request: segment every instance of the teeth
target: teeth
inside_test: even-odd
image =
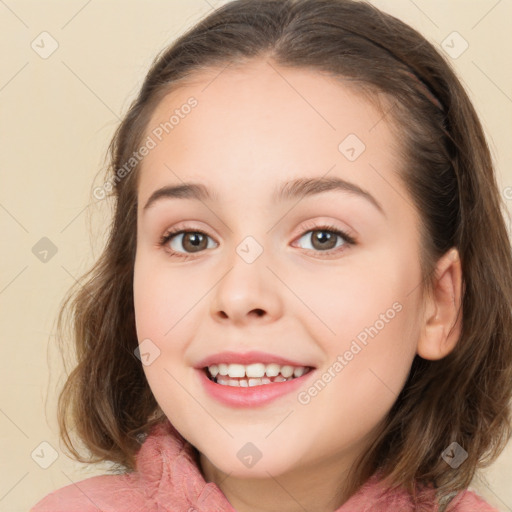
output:
[[[266,377],[262,378],[256,378],[242,379],[238,380],[225,378],[221,376],[218,376],[216,382],[222,385],[236,387],[251,387],[269,384],[273,382],[283,382],[288,381],[293,379],[293,377],[286,378],[279,374],[273,381]]]
[[[294,371],[294,368],[291,366],[286,365],[281,368],[281,375],[286,378],[292,376]]]
[[[244,378],[245,376],[246,370],[244,366],[240,364],[231,364],[229,365],[228,366],[227,372],[229,376],[229,377],[236,378]]]
[[[256,364],[251,364],[245,367],[245,373],[247,377],[251,377],[260,378],[264,376],[265,374],[266,368],[264,364],[260,363],[254,363]],[[243,373],[240,377],[244,377]],[[244,368],[241,364],[240,367]]]
[[[252,387],[252,386],[269,384],[273,382],[282,382],[295,378],[300,377],[310,370],[306,367],[294,367],[290,365],[281,365],[274,363],[269,364],[255,363],[247,365],[219,363],[221,364],[208,366],[208,370],[211,376],[215,379],[217,383],[236,387]]]
[[[272,363],[273,364],[270,364],[266,365],[266,372],[265,372],[268,377],[274,377],[278,375],[281,369],[280,365]]]
[[[294,369],[293,373],[294,377],[299,377],[303,375],[305,371],[305,368],[303,367],[298,367]]]

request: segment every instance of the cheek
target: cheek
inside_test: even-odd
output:
[[[185,282],[180,271],[171,273],[164,263],[154,261],[150,258],[142,256],[135,260],[134,275],[134,304],[137,332],[139,342],[147,337],[153,339],[158,343],[174,334],[181,326],[181,318],[186,320],[187,312],[198,299],[194,299],[198,292],[189,281]]]
[[[327,453],[337,445],[344,449],[357,445],[365,435],[369,435],[386,416],[396,401],[407,379],[415,353],[417,334],[415,330],[416,307],[412,299],[390,302],[391,296],[380,302],[376,300],[366,305],[366,312],[358,312],[357,319],[347,313],[347,322],[339,321],[337,335],[324,349],[329,356],[315,380],[297,396],[301,414],[296,416],[311,430],[310,434],[318,439],[318,451]]]
[[[189,379],[190,368],[185,368],[184,354],[194,331],[193,315],[189,314],[194,304],[198,307],[197,291],[183,283],[180,272],[170,273],[165,264],[140,255],[136,260],[134,270],[134,304],[137,334],[144,373],[157,402],[178,429],[184,433],[190,429],[187,423],[189,415],[183,413],[189,405],[190,397],[181,384]],[[143,355],[149,354],[147,360]],[[177,418],[174,410],[179,412]]]
[[[421,280],[421,273],[417,259],[409,247],[405,250],[398,250],[392,243],[376,251],[356,253],[347,263],[336,268],[315,269],[312,273],[303,272],[287,275],[288,282],[293,283],[293,289],[298,297],[303,297],[308,309],[302,319],[308,318],[311,339],[322,339],[324,344],[328,345],[330,353],[348,349],[352,339],[359,337],[363,342],[378,331],[394,332],[393,337],[398,344],[412,328],[410,323],[418,320],[418,301],[416,292]],[[399,314],[397,309],[404,309]]]
[[[198,325],[198,315],[202,317],[206,314],[204,310],[205,304],[204,297],[208,290],[208,286],[204,284],[206,279],[196,279],[187,272],[176,268],[171,269],[167,261],[144,254],[137,255],[134,268],[134,304],[136,327],[140,353],[149,353],[150,364],[144,364],[143,370],[157,400],[166,412],[171,410],[173,403],[181,402],[185,403],[189,398],[178,383],[190,379],[190,362],[187,358],[187,347],[194,340]]]
[[[353,436],[361,429],[367,430],[386,414],[396,400],[406,381],[416,351],[420,322],[420,294],[418,284],[422,281],[419,265],[409,263],[416,260],[396,252],[392,258],[381,258],[378,265],[363,264],[360,268],[351,267],[351,273],[338,280],[333,278],[331,302],[336,304],[335,308],[331,307],[325,317],[335,334],[324,335],[324,350],[329,356],[319,378],[330,382],[324,386],[320,382],[317,388],[322,391],[306,390],[302,403],[310,401],[321,415],[323,411],[330,411],[336,418],[333,424],[346,423],[347,419],[360,426],[352,431]],[[332,403],[337,405],[333,412]]]
[[[164,289],[156,278],[155,273],[147,272],[144,264],[136,264],[134,275],[134,305],[137,335],[139,342],[147,338],[153,339],[164,327],[165,319],[163,304],[165,303]]]
[[[320,287],[309,297],[321,313],[324,323],[329,329],[323,328],[323,347],[326,354],[325,368],[336,376],[337,385],[333,386],[347,402],[348,409],[357,411],[356,401],[376,405],[375,399],[385,407],[390,407],[402,388],[415,355],[420,325],[420,295],[418,285],[421,281],[421,270],[410,253],[405,252],[382,253],[372,265],[367,262],[352,266],[346,275],[332,276],[329,282],[329,292],[322,297]],[[348,389],[352,390],[349,396],[343,392]],[[335,400],[334,394],[328,400]],[[315,335],[312,329],[311,336]]]

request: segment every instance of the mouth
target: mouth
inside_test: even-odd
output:
[[[314,368],[307,366],[303,366],[281,365],[277,363],[254,363],[246,365],[238,364],[219,363],[204,367],[203,370],[209,380],[222,386],[239,387],[253,387],[286,382],[299,378],[310,372]]]
[[[301,361],[266,352],[257,351],[241,352],[223,351],[225,352],[209,355],[194,366],[200,384],[208,397],[226,406],[234,408],[263,407],[278,399],[290,400],[298,389],[308,384],[316,373],[316,367],[304,362],[305,358]]]

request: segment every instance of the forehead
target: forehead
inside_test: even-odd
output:
[[[397,141],[382,111],[350,84],[313,70],[280,67],[271,61],[259,60],[243,66],[214,68],[193,76],[193,81],[171,92],[158,104],[146,128],[145,136],[153,139],[156,145],[142,161],[139,180],[139,195],[143,202],[155,188],[184,180],[200,181],[216,189],[226,189],[235,182],[246,185],[245,190],[255,193],[261,188],[262,193],[270,184],[300,176],[322,176],[327,173],[348,179],[368,188],[376,178],[376,172],[398,168]]]

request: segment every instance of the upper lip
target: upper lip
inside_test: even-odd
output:
[[[282,366],[287,365],[298,367],[314,367],[310,364],[304,363],[273,354],[256,351],[252,351],[240,353],[229,351],[222,352],[210,355],[199,361],[194,367],[200,369],[213,365],[217,365],[221,363],[232,364],[237,364],[248,365],[254,363],[261,363],[268,364],[275,363]]]

